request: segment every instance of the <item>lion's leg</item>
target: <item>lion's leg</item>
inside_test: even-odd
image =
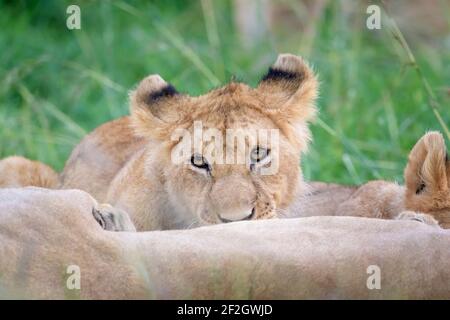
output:
[[[93,208],[92,212],[94,217],[99,224],[104,229],[108,231],[123,231],[136,232],[136,229],[129,216],[125,211],[115,208],[108,204],[101,204]]]
[[[431,215],[418,212],[410,211],[403,211],[394,219],[399,220],[411,220],[421,222],[431,226],[438,227],[439,227],[439,224],[437,220]]]

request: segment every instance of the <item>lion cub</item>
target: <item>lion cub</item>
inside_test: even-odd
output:
[[[444,228],[450,228],[450,161],[447,154],[444,138],[439,132],[428,132],[416,144],[410,152],[407,165],[404,172],[405,186],[385,181],[372,181],[358,187],[353,187],[319,183],[311,183],[311,194],[303,198],[297,209],[304,216],[315,215],[319,212],[324,215],[357,216],[390,219],[400,219],[415,220],[434,225],[439,225]]]
[[[110,203],[117,212],[127,212],[138,230],[177,229],[207,224],[274,217],[281,211],[285,211],[293,200],[303,192],[303,180],[299,164],[301,153],[306,150],[310,137],[308,125],[316,113],[315,102],[319,85],[313,72],[302,58],[289,54],[281,54],[257,86],[253,88],[243,83],[233,82],[197,97],[181,94],[158,75],[152,75],[142,80],[130,96],[131,115],[104,124],[85,137],[73,151],[60,176],[44,167],[34,171],[35,164],[25,160],[17,161],[3,160],[0,175],[8,177],[2,187],[12,186],[15,181],[21,186],[34,185],[65,189],[80,189],[89,193],[98,201]],[[107,214],[97,214],[97,218],[106,226],[110,225]],[[51,177],[48,183],[34,182],[38,178]],[[196,143],[199,138],[202,142],[200,146]]]
[[[144,79],[130,95],[131,116],[106,123],[87,136],[74,150],[60,178],[62,188],[77,188],[87,191],[99,201],[108,203],[118,209],[128,212],[138,231],[161,229],[179,229],[208,224],[275,217],[280,210],[285,210],[297,195],[303,193],[303,181],[299,164],[301,153],[305,151],[310,138],[308,123],[314,117],[318,83],[314,74],[302,58],[288,54],[281,54],[255,89],[243,83],[233,82],[197,97],[182,94],[158,75],[151,75]],[[190,145],[191,140],[201,137],[203,145],[200,149]],[[261,131],[270,132],[267,142],[258,135]],[[231,140],[237,142],[229,144],[228,132],[237,133]],[[271,139],[273,131],[277,132],[275,144]],[[270,168],[276,169],[269,174],[262,174]],[[241,144],[243,149],[234,148]]]

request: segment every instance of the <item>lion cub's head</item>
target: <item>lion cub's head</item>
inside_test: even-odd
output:
[[[175,88],[155,74],[145,78],[131,95],[131,107],[133,126],[138,134],[147,138],[156,151],[147,160],[148,171],[159,167],[161,180],[166,190],[171,207],[204,223],[214,223],[273,217],[291,202],[301,182],[300,153],[306,149],[310,136],[307,123],[314,117],[318,83],[313,72],[301,58],[283,53],[254,89],[245,84],[233,82],[198,97],[191,97],[177,92]]]
[[[444,138],[439,132],[429,132],[422,137],[416,144],[409,155],[408,163],[405,169],[405,182],[406,186],[405,205],[408,210],[423,212],[433,215],[442,227],[446,228],[450,228],[450,161],[446,149]]]

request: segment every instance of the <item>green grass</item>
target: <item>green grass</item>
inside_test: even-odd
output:
[[[127,91],[147,74],[158,73],[182,91],[197,95],[228,81],[233,76],[254,86],[280,51],[304,55],[314,66],[321,79],[320,118],[312,127],[314,142],[302,164],[307,179],[352,183],[381,178],[402,181],[402,173],[408,151],[426,130],[442,130],[450,124],[449,101],[446,86],[450,81],[450,57],[443,41],[412,41],[408,44],[418,64],[413,64],[403,42],[393,36],[393,28],[386,19],[381,30],[369,31],[365,26],[365,8],[361,9],[360,16],[349,20],[342,13],[339,1],[330,1],[323,14],[314,23],[315,36],[304,37],[302,32],[281,27],[251,47],[243,45],[233,22],[233,10],[231,1],[85,1],[0,1],[0,138],[0,157],[16,154],[40,160],[60,170],[72,149],[83,135],[102,123],[127,113]],[[67,4],[79,3],[82,13],[82,30],[69,31],[65,26]],[[281,0],[302,18],[298,1]],[[443,118],[438,122],[437,114]]]

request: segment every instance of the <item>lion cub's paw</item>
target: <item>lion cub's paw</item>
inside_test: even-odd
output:
[[[92,212],[94,217],[99,224],[104,229],[108,231],[123,231],[136,232],[136,229],[129,216],[125,211],[115,208],[108,204],[101,204],[94,208]]]
[[[431,226],[438,227],[439,227],[439,224],[437,220],[432,216],[428,214],[413,212],[415,211],[402,211],[396,218],[396,220],[411,220],[421,222]]]

